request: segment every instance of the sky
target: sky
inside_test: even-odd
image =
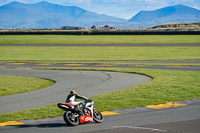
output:
[[[84,9],[95,12],[99,14],[104,14],[112,16],[126,19],[130,19],[139,12],[142,11],[150,11],[165,7],[179,4],[183,4],[200,10],[200,0],[0,0],[0,6],[7,4],[11,2],[15,1],[27,4],[31,4],[43,1],[47,1],[47,2],[61,5],[68,6],[77,6]]]

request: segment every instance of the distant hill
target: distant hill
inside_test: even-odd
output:
[[[134,22],[135,24],[146,25],[156,25],[168,23],[183,23],[196,22],[200,22],[200,10],[183,5],[179,4],[181,5],[177,5],[163,8],[153,11],[142,11],[137,14],[130,19],[129,22]]]
[[[172,30],[187,31],[199,31],[200,29],[200,22],[195,22],[193,23],[178,23],[164,24],[154,26],[150,28],[147,29],[163,30]]]
[[[0,7],[0,17],[1,15],[0,23],[0,27],[5,28],[59,28],[63,26],[79,26],[83,27],[91,25],[100,23],[103,24],[117,22],[123,22],[126,20],[118,18],[92,12],[85,10],[75,6],[65,6],[54,4],[52,4],[44,1],[34,4],[25,4],[17,2],[13,2],[9,4]]]

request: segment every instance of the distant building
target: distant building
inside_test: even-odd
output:
[[[101,30],[112,30],[116,28],[111,26],[106,25],[98,29]]]
[[[81,30],[86,28],[81,27],[69,26],[63,26],[59,29],[64,30]]]
[[[92,30],[96,30],[97,29],[95,25],[94,24],[91,28]]]

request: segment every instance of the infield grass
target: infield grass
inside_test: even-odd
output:
[[[86,60],[200,60],[200,47],[0,47],[0,61],[3,62],[34,62],[57,61]]]
[[[133,73],[137,73],[151,76],[153,79],[152,81],[145,84],[134,87],[127,89],[122,90],[97,96],[91,97],[95,102],[95,106],[98,110],[103,111],[109,111],[119,109],[131,108],[144,106],[149,105],[164,103],[171,101],[180,101],[188,99],[200,98],[200,72],[190,71],[177,71],[169,70],[147,69],[143,69],[121,68],[76,68],[77,70],[94,70],[111,71],[124,72]],[[16,120],[38,119],[63,115],[64,112],[55,105],[44,107],[12,113],[2,114],[0,116],[0,122],[11,121]],[[75,68],[51,68],[53,69],[64,70],[75,69]],[[59,99],[62,101],[64,99]]]
[[[168,44],[187,43],[200,43],[200,35],[81,35],[33,35],[0,35],[0,44],[136,44],[145,43],[164,44]]]
[[[26,77],[14,76],[0,76],[0,96],[10,95],[19,93],[28,92],[40,89],[45,88],[54,84],[54,82],[50,80],[35,78]]]

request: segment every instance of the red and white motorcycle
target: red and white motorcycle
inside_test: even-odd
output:
[[[101,113],[102,112],[100,112],[94,108],[93,109],[94,103],[92,100],[88,100],[90,101],[86,101],[85,103],[84,112],[83,110],[84,115],[81,114],[80,110],[78,110],[76,105],[73,105],[69,103],[59,103],[57,104],[59,108],[60,108],[66,111],[63,116],[64,121],[69,125],[71,126],[75,126],[81,123],[96,121],[94,122],[99,123],[103,122],[103,118],[104,119]]]

